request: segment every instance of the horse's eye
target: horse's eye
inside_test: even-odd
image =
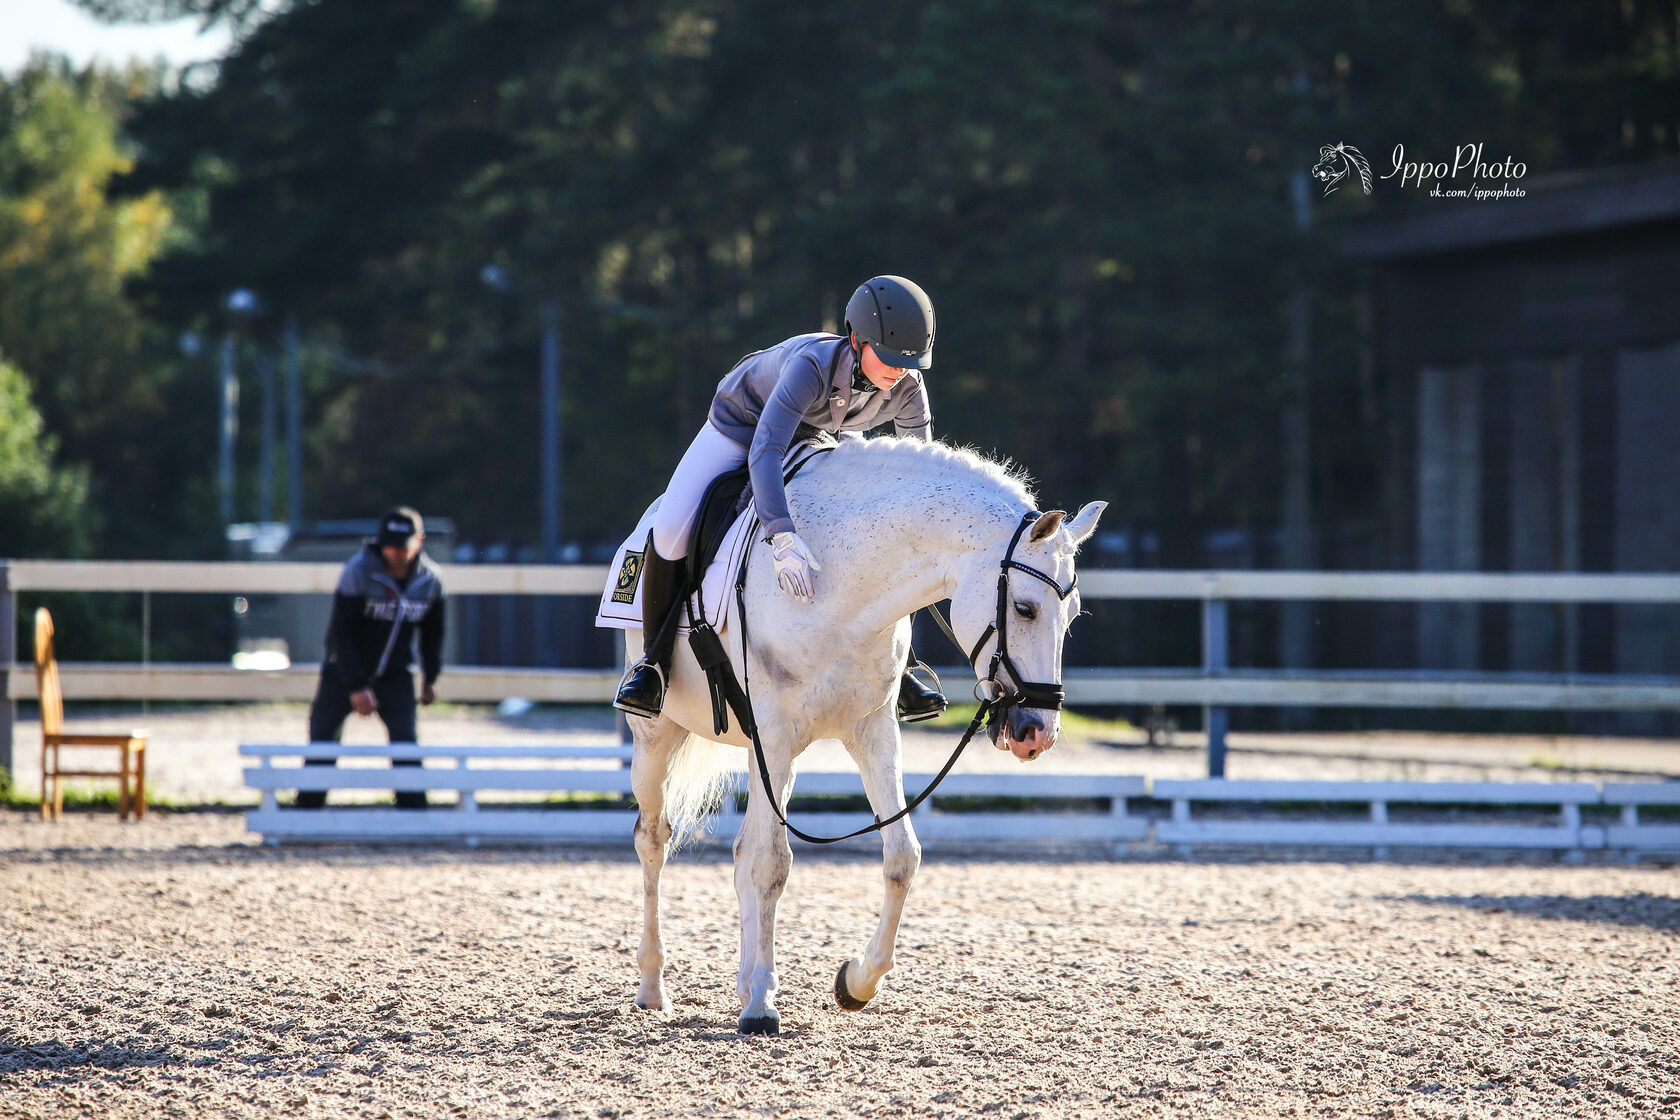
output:
[[[1036,618],[1038,614],[1038,609],[1036,604],[1024,601],[1016,601],[1014,605],[1016,613],[1022,618],[1026,620],[1032,620]]]

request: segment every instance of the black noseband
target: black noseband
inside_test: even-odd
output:
[[[1008,574],[1011,569],[1023,572],[1047,584],[1063,600],[1077,588],[1077,573],[1065,588],[1048,574],[1014,559],[1014,552],[1024,531],[1042,515],[1030,510],[1023,516],[1010,541],[1000,567],[995,621],[989,625],[969,652],[969,663],[977,669],[976,661],[984,644],[995,634],[997,638],[997,647],[988,670],[977,687],[977,692],[989,684],[998,708],[1015,705],[1059,711],[1064,704],[1065,690],[1061,683],[1026,681],[1008,652],[1007,641]],[[999,679],[997,671],[1001,668],[1007,672],[1009,682]]]

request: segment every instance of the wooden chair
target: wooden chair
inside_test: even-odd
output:
[[[56,820],[63,814],[63,777],[116,778],[119,784],[118,806],[121,819],[144,818],[146,812],[145,773],[146,732],[138,729],[127,734],[70,734],[63,731],[63,700],[53,643],[53,622],[48,609],[39,608],[35,617],[35,666],[42,732],[41,819]],[[69,770],[61,767],[60,748],[102,747],[116,749],[120,754],[119,770]]]

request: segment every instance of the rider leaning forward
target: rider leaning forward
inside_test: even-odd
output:
[[[764,527],[781,590],[806,603],[813,601],[820,563],[797,532],[789,512],[781,469],[790,444],[819,432],[864,431],[891,421],[898,436],[931,440],[931,416],[922,372],[930,368],[936,321],[930,299],[919,286],[903,277],[877,276],[857,288],[846,308],[846,335],[803,334],[743,358],[718,385],[708,419],[680,461],[657,510],[646,547],[642,583],[645,652],[620,685],[614,706],[649,719],[660,714],[677,627],[664,625],[676,600],[693,522],[708,485],[720,475],[748,463],[756,515]],[[901,720],[924,719],[945,709],[945,697],[906,673],[899,688],[898,709]]]

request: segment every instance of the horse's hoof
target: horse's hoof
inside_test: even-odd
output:
[[[779,1015],[773,1013],[765,1016],[747,1017],[740,1018],[738,1022],[738,1032],[743,1035],[779,1035]]]
[[[863,1010],[867,1006],[868,1000],[858,1000],[850,994],[846,982],[846,974],[850,961],[843,961],[836,976],[834,992],[837,1003],[842,1010],[854,1011]]]

